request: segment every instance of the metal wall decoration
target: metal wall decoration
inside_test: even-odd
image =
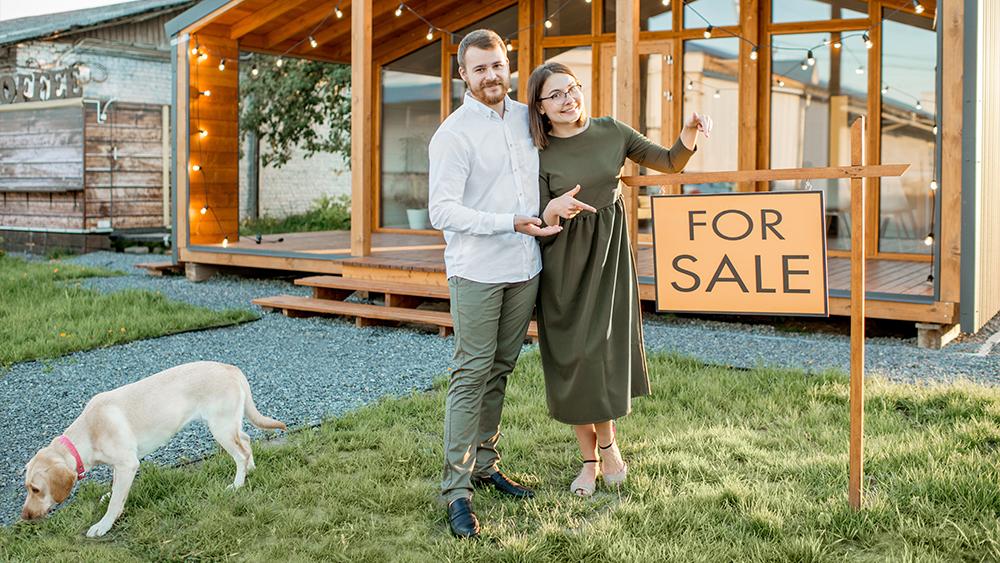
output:
[[[28,73],[0,74],[0,105],[9,104],[71,98],[82,96],[82,88],[78,69],[74,67],[63,69],[39,71]]]

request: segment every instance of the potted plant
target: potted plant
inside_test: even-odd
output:
[[[394,197],[406,211],[407,219],[409,228],[415,230],[425,230],[430,228],[428,205],[426,174],[416,173],[407,173],[406,178],[407,189]]]

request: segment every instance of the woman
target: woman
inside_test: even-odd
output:
[[[710,118],[694,114],[685,125],[679,138],[669,150],[652,142],[628,126],[609,117],[587,118],[582,87],[571,69],[560,63],[545,63],[533,72],[528,83],[531,134],[539,152],[542,220],[548,225],[563,224],[561,233],[542,241],[542,269],[537,312],[541,352],[550,414],[558,421],[573,425],[583,459],[583,467],[571,486],[572,493],[587,497],[595,491],[598,468],[607,486],[623,483],[629,470],[616,443],[614,421],[631,411],[631,398],[650,393],[643,344],[638,284],[617,177],[626,158],[662,172],[679,172],[694,152],[699,130],[708,137],[712,124]]]

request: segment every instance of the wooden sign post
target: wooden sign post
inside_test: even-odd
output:
[[[658,311],[828,316],[828,294],[825,243],[825,222],[822,191],[775,192],[653,196],[652,200],[657,306]],[[851,179],[851,327],[849,476],[848,501],[855,510],[862,506],[864,392],[865,217],[867,177],[901,176],[910,165],[864,165],[865,118],[858,118],[851,127],[851,165],[840,167],[735,171],[622,177],[627,186],[676,186],[716,182],[754,182],[782,180]]]

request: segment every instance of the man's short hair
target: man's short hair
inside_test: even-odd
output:
[[[464,68],[465,64],[464,59],[466,51],[470,47],[474,47],[485,50],[488,50],[494,47],[498,47],[502,50],[505,50],[505,44],[499,35],[494,31],[487,29],[478,29],[467,34],[461,41],[458,49],[457,58],[459,66]]]

